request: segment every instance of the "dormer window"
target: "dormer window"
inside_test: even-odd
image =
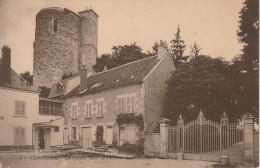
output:
[[[58,25],[58,20],[56,19],[51,20],[53,21],[53,32],[56,33],[57,33]]]

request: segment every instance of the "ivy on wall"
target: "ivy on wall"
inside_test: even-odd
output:
[[[139,126],[141,131],[142,130],[144,129],[144,123],[142,114],[138,115],[136,115],[133,113],[122,113],[118,115],[117,114],[117,118],[116,121],[119,127],[120,126],[121,126],[125,124],[135,124]]]

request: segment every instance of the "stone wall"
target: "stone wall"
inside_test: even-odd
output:
[[[82,68],[83,60],[84,62],[85,68],[89,71],[91,70],[92,66],[96,64],[97,53],[98,37],[98,17],[93,10],[89,9],[84,10],[86,11],[79,12],[79,14],[81,18],[81,41],[80,46],[81,50],[80,52],[81,58],[79,59],[80,61],[80,68]]]
[[[167,56],[163,58],[162,62],[158,65],[147,79],[145,79],[144,86],[144,92],[145,90],[144,99],[145,113],[144,120],[145,124],[144,129],[146,133],[153,133],[158,126],[158,122],[161,117],[162,119],[162,114],[165,97],[165,93],[167,88],[167,86],[165,82],[169,79],[170,79],[171,75],[175,68],[174,67],[173,61],[171,59],[169,55],[167,55]]]
[[[259,132],[255,132],[254,135],[254,165],[255,167],[259,167]]]
[[[63,106],[66,110],[64,115],[65,119],[64,125],[69,128],[69,139],[71,140],[71,127],[77,127],[77,134],[78,140],[82,141],[83,137],[82,136],[82,126],[89,126],[95,136],[96,126],[103,126],[104,130],[104,134],[103,138],[106,139],[106,131],[107,127],[113,127],[113,137],[117,137],[118,141],[118,128],[119,127],[115,126],[118,113],[117,102],[117,96],[132,94],[136,95],[135,96],[135,103],[134,110],[136,115],[143,114],[144,112],[142,95],[141,90],[142,85],[134,85],[132,86],[124,87],[105,91],[98,93],[91,94],[78,97],[73,97],[65,99]],[[84,110],[84,102],[92,99],[93,103],[92,117],[87,119]],[[104,117],[97,117],[97,100],[101,98],[105,99],[104,100]],[[71,119],[72,112],[71,107],[72,103],[78,103],[78,119]],[[92,140],[95,141],[94,136],[93,136]]]
[[[145,155],[148,156],[155,157],[159,157],[160,155],[160,133],[151,133],[149,134],[145,134],[144,151]]]
[[[43,9],[37,14],[36,19],[36,26],[34,46],[34,73],[33,71],[34,79],[34,84],[38,86],[44,86],[48,85],[49,87],[54,83],[61,79],[61,77],[64,73],[68,73],[72,72],[74,73],[78,72],[79,43],[80,39],[79,35],[80,21],[80,17],[76,14],[68,9],[54,8],[46,8],[48,9]],[[57,19],[58,23],[57,33],[54,32],[53,24],[53,19]]]

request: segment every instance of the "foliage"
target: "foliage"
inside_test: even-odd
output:
[[[193,42],[195,43],[190,47],[191,51],[190,57],[193,58],[200,56],[199,55],[199,53],[201,49],[199,45],[198,46],[197,42]]]
[[[48,97],[50,92],[50,88],[48,88],[44,86],[43,87],[39,87],[40,91],[40,95],[39,96],[43,98],[47,98]]]
[[[20,73],[20,76],[26,80],[26,81],[30,83],[30,85],[33,85],[33,75],[31,75],[29,71],[25,71],[24,73]]]
[[[62,75],[61,79],[63,80],[67,79],[76,75],[77,74],[75,74],[71,72],[72,73],[66,73]]]
[[[2,54],[5,53],[10,55],[11,53],[11,48],[10,50],[9,46],[4,45],[1,49],[2,50]]]
[[[120,126],[121,126],[125,124],[137,124],[140,128],[140,130],[143,130],[144,126],[144,123],[142,114],[138,115],[136,115],[133,113],[122,113],[118,115],[117,116],[116,121],[119,127]]]
[[[243,44],[242,54],[236,57],[233,61],[232,67],[236,78],[235,81],[236,81],[235,86],[237,91],[237,95],[238,99],[239,109],[253,114],[258,117],[259,105],[259,94],[258,96],[259,90],[259,50],[259,17],[258,13],[259,9],[259,0],[246,0],[243,4],[243,8],[241,9],[239,19],[240,17],[239,25],[239,29],[237,34],[239,39],[239,42]]]
[[[178,119],[175,117],[181,114],[186,121],[195,120],[200,110],[202,110],[207,118],[213,120],[219,121],[220,117],[225,110],[230,118],[233,118],[238,115],[237,112],[236,98],[234,95],[234,91],[230,82],[230,68],[228,62],[227,62],[220,58],[213,58],[206,56],[199,56],[191,59],[190,62],[182,63],[177,70],[172,76],[168,82],[167,80],[168,87],[167,94],[166,92],[167,99],[165,103],[164,113],[164,117],[168,118],[175,122]]]
[[[173,57],[174,62],[176,69],[177,69],[180,62],[185,61],[186,61],[188,57],[183,55],[185,50],[185,46],[184,42],[181,38],[180,34],[181,30],[180,29],[178,24],[177,33],[174,35],[175,37],[176,38],[170,41],[171,44],[170,48],[170,52]]]
[[[121,65],[138,60],[148,57],[149,55],[145,53],[143,53],[141,48],[139,45],[138,47],[136,43],[132,43],[134,44],[119,46],[113,46],[112,49],[112,53],[110,54],[102,54],[101,57],[97,58],[97,62],[96,65],[93,66],[94,71],[99,72],[103,71],[105,66],[109,69],[120,66]]]
[[[258,70],[259,57],[259,53],[258,55],[259,49],[259,13],[258,15],[259,9],[259,1],[257,0],[245,0],[243,8],[241,9],[239,19],[240,17],[239,25],[239,29],[237,34],[239,38],[239,42],[243,44],[243,50],[242,48],[243,53],[241,56],[241,61],[243,61],[243,68],[248,71],[253,71],[256,67]]]

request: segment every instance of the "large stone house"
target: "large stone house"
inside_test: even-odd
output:
[[[3,47],[2,52],[2,58],[0,58],[0,150],[11,150],[20,148],[25,149],[49,149],[54,146],[63,144],[63,125],[64,121],[62,109],[62,103],[59,101],[39,98],[39,90],[33,87],[24,79],[11,68],[11,49]]]
[[[151,133],[158,128],[158,122],[162,115],[162,110],[167,86],[165,81],[169,79],[172,73],[175,69],[172,59],[170,55],[165,48],[159,46],[157,55],[133,62],[114,68],[97,73],[89,73],[83,70],[79,75],[53,85],[50,94],[50,98],[63,99],[65,112],[64,131],[64,143],[75,143],[87,148],[93,148],[93,142],[103,140],[105,144],[111,145],[113,143],[121,146],[124,142],[135,143],[138,139],[138,129],[135,125],[131,125],[119,130],[116,120],[118,114],[125,113],[132,113],[143,116],[144,124],[144,132]],[[73,83],[76,87],[72,90],[67,83]],[[68,93],[68,87],[71,90]],[[80,83],[76,86],[77,81]],[[67,82],[70,80],[74,82]]]

